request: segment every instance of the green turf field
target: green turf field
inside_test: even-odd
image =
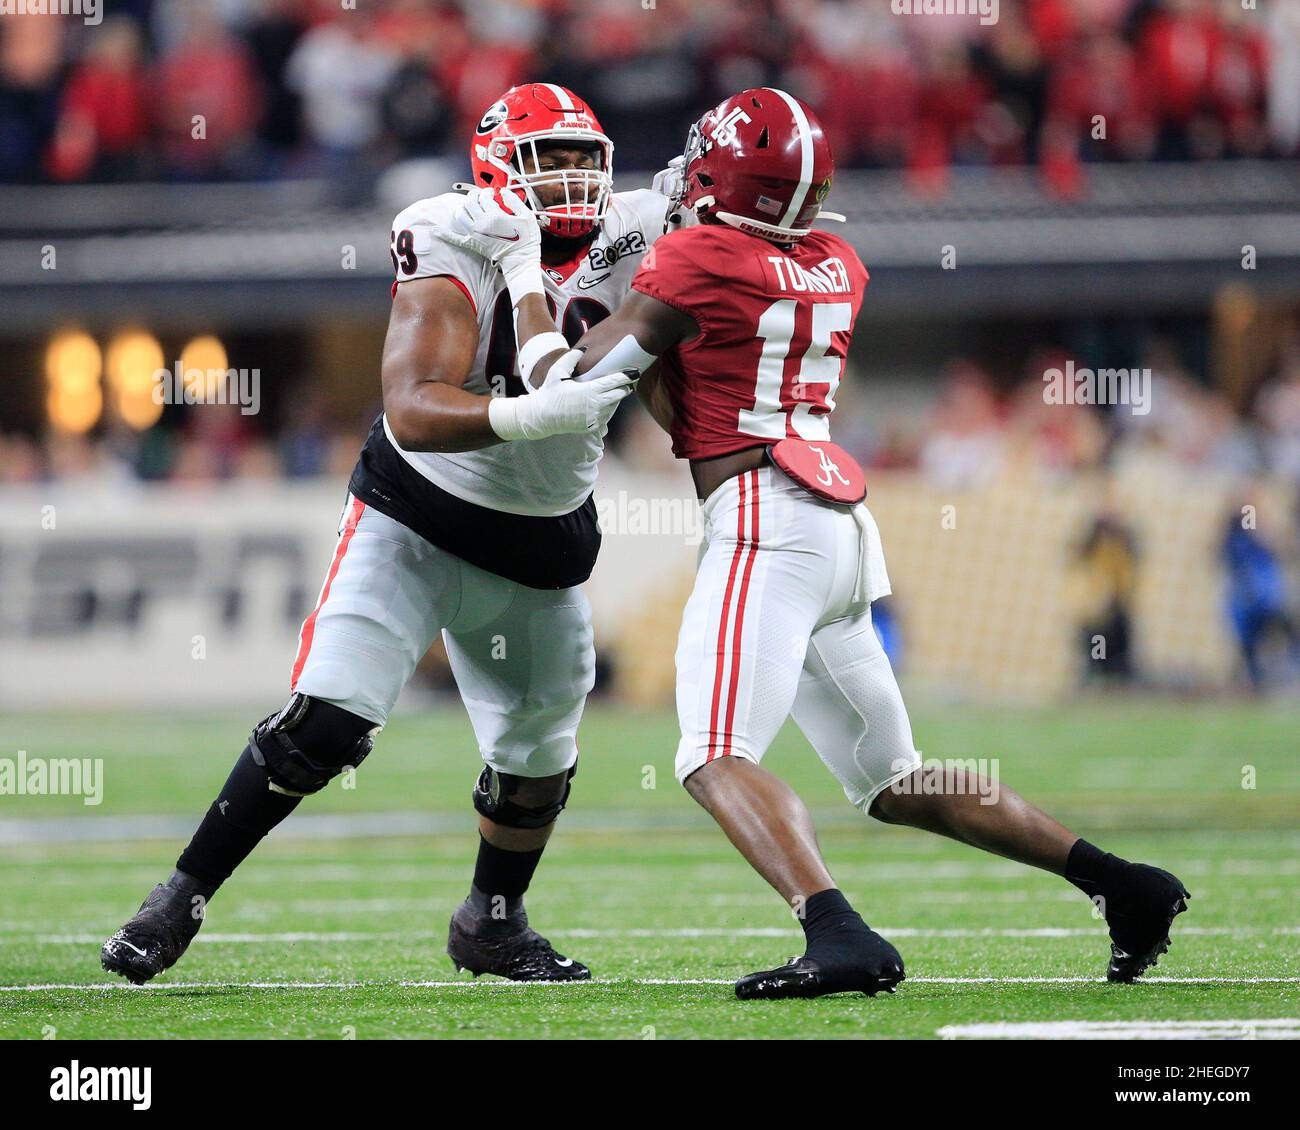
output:
[[[786,911],[671,778],[674,719],[593,706],[579,736],[583,756],[571,803],[528,899],[532,921],[565,952],[591,964],[597,981],[577,986],[520,986],[455,974],[443,951],[447,918],[467,887],[476,843],[468,797],[478,763],[460,707],[396,719],[347,791],[336,782],[292,816],[339,817],[266,842],[220,894],[187,957],[153,986],[137,990],[99,970],[98,945],[167,871],[242,744],[252,719],[71,715],[0,718],[0,757],[103,757],[104,803],[88,808],[79,797],[0,797],[0,1037],[597,1037],[930,1037],[967,1024],[1090,1021],[1275,1020],[1300,1017],[1300,914],[1294,905],[1300,862],[1300,710],[1260,704],[1134,703],[1098,700],[1040,712],[915,708],[915,737],[926,756],[999,757],[1001,778],[1107,849],[1176,870],[1195,896],[1152,980],[1132,987],[1098,983],[1108,955],[1104,932],[1085,899],[1061,881],[910,830],[885,827],[857,816],[795,729],[784,732],[766,763],[793,783],[814,809],[833,874],[867,919],[901,949],[910,978],[893,997],[739,1004],[730,981],[798,952],[801,935]],[[1244,766],[1254,766],[1254,789],[1242,788]]]

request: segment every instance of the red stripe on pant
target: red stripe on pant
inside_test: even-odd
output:
[[[739,500],[737,523],[737,544],[732,560],[720,618],[717,645],[717,658],[710,724],[710,743],[706,764],[719,754],[719,745],[724,756],[729,752],[731,722],[734,717],[738,656],[733,654],[726,723],[721,734],[718,727],[721,704],[721,694],[727,655],[727,629],[731,608],[731,602],[737,576],[747,543],[745,534],[746,514],[752,493],[753,515],[750,523],[753,534],[757,535],[757,471],[738,477]],[[751,548],[741,587],[740,601],[743,602],[754,552]],[[732,649],[733,653],[738,650],[740,635],[737,626]],[[737,607],[738,622],[743,613],[743,608]]]
[[[298,652],[291,673],[291,691],[295,689],[311,649],[317,617],[329,594],[330,590],[365,507],[364,502],[354,498],[317,604],[302,627]]]
[[[744,517],[746,501],[745,477],[738,479],[739,497],[737,544],[732,560],[720,616],[718,636],[716,645],[717,659],[715,671],[709,732],[710,736],[709,752],[706,757],[706,763],[712,760],[716,754],[718,739],[718,720],[726,654],[726,632],[732,595],[739,564],[743,553]]]
[[[751,523],[750,538],[738,597],[732,647],[731,675],[724,731],[722,756],[731,754],[732,731],[739,686],[739,672],[744,616],[750,579],[759,541],[759,493],[758,470],[750,471],[752,487],[750,503],[750,519]]]

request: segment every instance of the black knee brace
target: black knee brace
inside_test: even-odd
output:
[[[576,766],[570,768],[564,778],[562,791],[557,798],[547,803],[531,806],[518,803],[511,798],[519,792],[522,783],[533,779],[497,771],[486,765],[473,790],[473,805],[480,814],[503,826],[524,829],[541,828],[553,822],[566,805],[571,789],[571,781],[576,772]]]
[[[346,768],[358,766],[371,751],[376,724],[332,704],[313,700],[304,694],[294,694],[286,706],[257,725],[249,739],[249,751],[254,760],[266,772],[271,790],[294,796],[305,796],[319,791]]]

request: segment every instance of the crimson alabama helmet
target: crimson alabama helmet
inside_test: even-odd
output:
[[[534,83],[512,87],[482,115],[473,137],[470,154],[475,186],[516,190],[537,215],[546,217],[545,230],[565,238],[577,238],[591,233],[607,213],[612,187],[612,144],[588,105],[574,93],[556,84]],[[549,142],[592,150],[594,168],[539,171],[539,150]],[[556,183],[564,187],[563,202],[544,208],[536,194],[538,188]]]
[[[820,121],[805,103],[780,89],[764,87],[748,89],[725,100],[692,126],[687,143],[679,198],[673,208],[685,204],[701,216],[711,216],[743,231],[781,244],[796,241],[809,233],[830,187],[835,164]]]

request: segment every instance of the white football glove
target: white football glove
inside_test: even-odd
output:
[[[684,172],[685,156],[679,156],[672,159],[666,168],[655,174],[652,183],[653,190],[658,192],[672,200],[676,198],[682,187]]]
[[[655,174],[652,181],[652,188],[669,199],[669,208],[665,215],[663,230],[664,234],[678,227],[693,226],[697,219],[694,212],[682,206],[678,198],[683,191],[686,159],[683,155],[672,159],[666,168]]]
[[[530,395],[513,397],[493,397],[489,405],[489,421],[495,433],[503,440],[540,439],[561,434],[594,434],[603,436],[609,420],[620,403],[635,390],[639,372],[621,371],[583,382],[571,379],[560,379],[556,371],[566,364],[570,373],[581,355],[579,350],[572,350],[552,367],[544,384]]]
[[[483,187],[471,191],[456,211],[444,237],[454,245],[477,254],[498,266],[504,275],[513,304],[529,293],[544,293],[541,265],[541,228],[539,218],[513,191]]]

